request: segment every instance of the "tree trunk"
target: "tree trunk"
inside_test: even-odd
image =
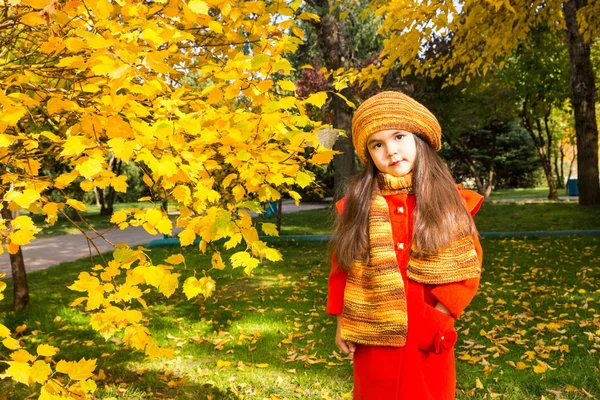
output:
[[[20,247],[16,254],[9,254],[11,264],[11,268],[13,283],[13,310],[16,311],[27,309],[29,305],[29,294],[24,260],[21,248]],[[2,215],[4,219],[9,221],[12,220],[12,212],[5,207],[2,210]]]
[[[104,207],[104,190],[97,187],[94,187],[94,191],[96,200],[96,205],[102,210]]]
[[[105,215],[109,216],[113,214],[114,208],[114,201],[116,192],[111,185],[104,190],[99,191],[104,197],[101,203],[100,215],[105,216]],[[122,161],[117,159],[113,156],[109,163],[110,169],[114,172],[116,176],[119,176],[121,171]]]
[[[557,155],[558,162],[557,169],[556,174],[557,172],[558,182],[558,188],[563,189],[565,188],[565,184],[564,165],[565,153],[562,145],[560,145],[559,148],[559,158]]]
[[[334,156],[334,186],[336,195],[340,196],[347,178],[355,173],[355,166],[354,147],[351,140],[352,115],[347,109],[345,102],[336,95],[331,103],[334,108],[334,126],[339,129],[344,129],[347,133],[348,137],[340,137],[334,145],[334,149],[343,153]],[[344,103],[343,105],[339,103]]]
[[[569,54],[571,82],[577,144],[577,158],[579,197],[579,204],[583,206],[600,204],[600,180],[598,164],[598,130],[595,110],[596,92],[594,71],[591,60],[591,43],[585,42],[577,21],[577,11],[588,4],[588,0],[570,0],[563,4],[563,14],[566,22]]]
[[[349,66],[349,61],[354,57],[352,48],[349,44],[342,25],[336,15],[331,14],[330,10],[334,9],[335,0],[310,0],[306,2],[311,5],[320,17],[320,22],[312,22],[317,32],[319,43],[326,67],[331,70]],[[334,157],[334,185],[336,197],[341,195],[344,184],[347,178],[355,173],[355,164],[354,149],[351,139],[352,111],[340,97],[333,95],[330,105],[333,111],[333,124],[336,129],[343,129],[348,137],[340,137],[333,148],[343,153]],[[346,88],[341,92],[346,98],[350,98],[351,92]]]
[[[281,235],[281,231],[282,213],[282,198],[280,198],[277,203],[277,212],[276,225],[278,233]]]
[[[492,139],[492,147],[490,155],[490,163],[489,167],[488,176],[487,186],[485,189],[484,196],[487,200],[491,194],[493,186],[493,182],[495,161],[496,147],[498,131],[492,123],[491,129],[493,138]]]
[[[446,142],[452,147],[456,154],[458,154],[461,160],[467,165],[473,176],[477,188],[477,192],[483,196],[485,196],[486,191],[480,174],[475,165],[475,163],[470,154],[468,150],[465,146],[460,147],[456,145],[453,141],[446,137]]]
[[[532,113],[529,107],[533,108],[528,99],[524,99],[521,117],[523,126],[531,136],[541,161],[549,189],[548,200],[558,200],[558,195],[552,169],[551,150],[551,146],[552,144],[546,118],[545,121],[545,125],[546,129],[544,134],[541,120],[538,118],[532,117]],[[550,110],[549,108],[546,115],[550,115]],[[546,140],[543,138],[546,133]]]

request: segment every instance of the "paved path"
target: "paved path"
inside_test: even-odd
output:
[[[31,244],[22,247],[26,269],[28,272],[45,269],[51,266],[66,262],[73,261],[91,255],[87,239],[81,234],[69,234],[34,240]],[[126,242],[130,246],[142,245],[156,239],[160,239],[164,235],[150,235],[141,227],[131,227],[124,230],[114,229],[108,231],[105,235],[106,239],[115,244]],[[330,202],[316,203],[302,203],[297,207],[292,200],[284,200],[282,206],[282,212],[286,213],[324,208],[330,206]],[[94,243],[102,253],[113,250],[112,246],[101,238],[97,237],[92,233],[88,232]],[[10,259],[6,250],[0,257],[0,273],[6,272],[7,277],[11,277]],[[92,254],[96,254],[96,250],[91,246]],[[178,234],[179,230],[174,230],[174,234]]]

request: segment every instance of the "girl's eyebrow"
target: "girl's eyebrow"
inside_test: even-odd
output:
[[[367,141],[367,146],[372,144],[373,143],[377,142],[381,142],[384,140],[375,139],[371,139]],[[398,134],[403,132],[399,130],[398,130],[396,130],[389,135],[391,136]]]

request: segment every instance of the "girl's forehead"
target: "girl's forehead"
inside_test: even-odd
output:
[[[412,135],[414,134],[410,132],[405,130],[399,129],[388,129],[386,130],[381,130],[373,133],[368,137],[367,142],[370,142],[376,140],[382,140],[400,133],[406,135]]]

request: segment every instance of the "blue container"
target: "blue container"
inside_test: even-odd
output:
[[[576,179],[569,179],[567,182],[567,194],[570,196],[577,196],[579,195],[578,186],[578,180]]]
[[[277,212],[278,202],[276,201],[272,201],[270,202],[265,202],[262,204],[265,211],[264,216],[268,217],[277,215],[278,211]]]

